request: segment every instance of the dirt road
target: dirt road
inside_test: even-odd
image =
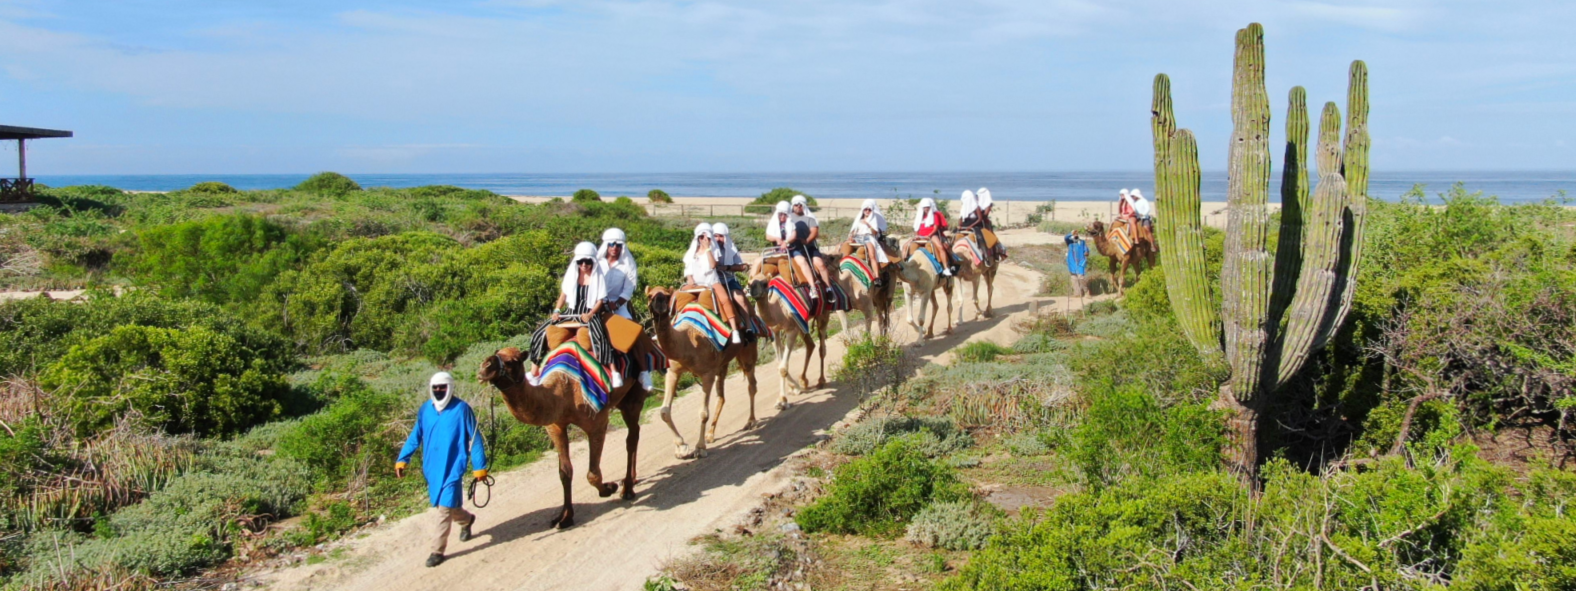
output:
[[[561,494],[554,461],[548,460],[496,475],[493,501],[478,512],[477,536],[468,543],[449,542],[449,560],[437,568],[424,568],[432,516],[421,514],[385,525],[347,543],[344,557],[321,563],[261,573],[253,580],[275,589],[396,591],[442,589],[536,589],[635,590],[669,558],[689,552],[688,541],[698,535],[729,527],[768,494],[786,485],[784,459],[821,440],[858,405],[858,394],[832,384],[827,388],[790,398],[793,405],[781,413],[772,408],[777,385],[775,362],[758,369],[757,412],[762,424],[753,431],[739,432],[747,417],[744,379],[736,375],[727,382],[728,399],[709,458],[675,460],[671,434],[658,420],[644,426],[639,455],[638,500],[599,499],[585,482],[586,443],[574,443],[576,526],[559,532],[547,526],[559,506]],[[998,272],[995,318],[975,320],[972,306],[955,334],[919,345],[918,356],[940,364],[950,360],[950,350],[968,340],[990,339],[1006,344],[1015,340],[1012,323],[1029,312],[1031,300],[1061,307],[1060,299],[1035,297],[1040,274],[1009,263]],[[677,399],[673,416],[687,438],[696,438],[701,396],[690,395]],[[611,444],[603,460],[604,474],[621,475],[626,464],[621,444]],[[914,335],[900,310],[893,315],[899,341],[912,343]],[[842,357],[843,345],[835,336],[829,343],[828,365]],[[609,434],[609,442],[623,442],[623,431]]]

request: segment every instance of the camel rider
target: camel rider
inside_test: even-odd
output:
[[[943,268],[941,272],[942,276],[951,276],[955,268],[949,250],[945,246],[947,223],[945,215],[937,206],[934,200],[930,198],[923,198],[917,208],[913,226],[919,241],[928,243],[931,249],[932,254],[936,255]],[[905,258],[910,253],[905,251]]]
[[[604,313],[614,314],[629,320],[634,320],[628,305],[634,294],[638,281],[638,268],[627,247],[627,237],[620,228],[608,228],[602,235],[602,242],[597,253],[597,271],[601,276],[604,287]],[[642,333],[635,340],[629,351],[630,362],[639,369],[638,377],[643,387],[649,391],[652,387],[649,362],[653,358],[649,353],[650,340]]]
[[[968,231],[973,233],[975,244],[981,254],[981,264],[988,266],[990,262],[988,254],[985,250],[985,242],[983,234],[983,217],[980,211],[977,196],[973,191],[965,190],[960,197],[960,216],[959,229],[960,233]]]
[[[982,187],[976,193],[977,204],[982,220],[982,228],[992,233],[992,239],[996,241],[993,252],[999,259],[1007,259],[1007,254],[1004,245],[994,235],[995,230],[991,216],[993,212],[993,201],[991,193],[988,188]]]
[[[603,274],[597,272],[597,246],[587,241],[577,244],[561,282],[561,292],[553,308],[556,312],[532,334],[529,356],[534,365],[540,366],[547,354],[566,341],[575,340],[609,371],[612,387],[616,389],[623,386],[622,373],[614,370],[614,349],[610,343],[603,314],[611,311],[607,301],[607,289]]]
[[[789,234],[789,248],[794,257],[795,262],[811,281],[812,287],[809,297],[818,298],[822,290],[830,289],[831,281],[824,259],[818,247],[819,228],[817,219],[808,208],[808,199],[802,195],[795,195],[791,201],[791,213],[788,226]],[[809,273],[813,266],[814,274]]]
[[[447,372],[438,372],[429,379],[429,400],[422,402],[411,432],[399,454],[395,466],[396,476],[402,478],[410,460],[419,446],[422,451],[422,472],[429,488],[429,500],[436,513],[437,522],[426,567],[435,567],[443,562],[451,524],[459,524],[459,541],[464,542],[471,540],[475,516],[463,508],[462,479],[468,464],[474,469],[473,478],[482,479],[488,476],[484,442],[471,406],[456,397],[454,378]]]
[[[731,343],[738,344],[742,342],[740,326],[735,311],[734,306],[717,270],[720,256],[716,248],[712,228],[709,224],[701,223],[696,226],[692,240],[683,258],[685,275],[690,285],[705,288],[712,292],[717,310],[722,313],[732,330]]]
[[[745,316],[749,316],[750,307],[746,299],[745,292],[735,273],[748,271],[748,266],[743,260],[741,255],[732,242],[729,227],[724,223],[712,224],[713,237],[718,254],[716,268],[720,281],[732,299],[736,311],[742,312]],[[746,322],[744,331],[747,338],[754,338],[754,325]]]
[[[786,201],[779,201],[775,206],[774,211],[768,221],[766,231],[766,237],[769,243],[774,244],[775,250],[786,253],[789,233],[788,228],[788,222],[790,215],[790,204]]]
[[[1133,215],[1142,229],[1141,233],[1152,243],[1153,217],[1153,204],[1143,196],[1140,190],[1135,188],[1130,191],[1128,197],[1132,207]]]
[[[878,289],[883,286],[882,275],[885,266],[889,261],[881,242],[887,228],[886,220],[875,199],[867,199],[862,203],[860,217],[855,220],[850,230],[850,244],[856,248],[862,247],[866,252],[866,258],[875,268],[875,275],[872,279],[872,286]]]

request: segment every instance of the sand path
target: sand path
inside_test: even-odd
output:
[[[557,532],[546,525],[559,508],[561,490],[551,458],[497,476],[491,504],[477,511],[476,538],[467,543],[449,542],[449,560],[438,568],[424,568],[432,516],[424,513],[381,526],[345,544],[344,557],[326,562],[260,573],[252,580],[275,589],[399,591],[441,589],[536,589],[638,590],[666,559],[692,551],[687,542],[695,536],[729,527],[759,503],[763,494],[778,491],[789,482],[783,460],[827,437],[831,428],[857,408],[859,394],[838,384],[789,398],[794,405],[780,413],[772,407],[778,390],[775,362],[758,369],[757,430],[740,432],[747,418],[745,381],[737,374],[726,383],[728,399],[709,458],[688,461],[675,459],[670,431],[649,413],[640,444],[638,498],[632,502],[598,498],[585,482],[586,442],[574,443],[576,527]],[[1061,298],[1035,298],[1040,274],[1009,263],[999,270],[994,319],[976,319],[971,305],[955,333],[917,345],[917,354],[926,361],[945,364],[951,357],[950,350],[969,340],[989,339],[1007,345],[1017,339],[1012,323],[1030,313],[1031,304],[1062,306]],[[688,440],[694,441],[702,397],[691,394],[676,400],[673,417]],[[609,433],[603,473],[614,479],[624,471],[623,432]],[[916,337],[899,310],[893,316],[899,341],[912,343]],[[829,341],[828,364],[841,359],[844,346],[836,336]],[[1034,239],[1028,235],[1007,237],[1009,244]]]

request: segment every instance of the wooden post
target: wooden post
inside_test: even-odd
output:
[[[18,139],[19,169],[18,176],[19,184],[27,178],[26,166],[25,139]]]

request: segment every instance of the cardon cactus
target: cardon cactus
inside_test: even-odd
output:
[[[1227,463],[1247,481],[1254,482],[1258,460],[1258,432],[1266,400],[1296,375],[1315,351],[1329,341],[1350,309],[1361,252],[1368,175],[1367,74],[1363,61],[1352,62],[1349,84],[1346,137],[1342,146],[1340,111],[1333,102],[1324,106],[1315,153],[1319,183],[1309,199],[1306,159],[1309,128],[1305,89],[1297,87],[1290,92],[1281,195],[1283,211],[1275,256],[1268,252],[1269,207],[1267,201],[1272,162],[1269,147],[1270,113],[1265,84],[1263,30],[1257,22],[1237,32],[1232,101],[1233,132],[1229,146],[1228,219],[1218,313],[1213,306],[1204,261],[1196,142],[1189,130],[1176,128],[1172,113],[1169,78],[1157,75],[1152,112],[1161,250],[1171,304],[1185,335],[1205,355],[1223,356],[1231,368],[1231,378],[1221,390],[1216,406],[1230,412]]]

